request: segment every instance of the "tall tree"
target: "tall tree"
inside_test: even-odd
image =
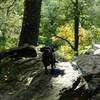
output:
[[[74,34],[75,40],[74,45],[75,45],[74,49],[75,51],[75,55],[78,55],[78,50],[79,38],[79,34],[78,36],[79,32],[79,22],[80,16],[79,5],[79,1],[77,0],[73,1],[73,0],[72,1],[74,5],[74,28],[75,36]]]
[[[19,45],[20,46],[24,44],[35,45],[37,45],[38,38],[39,32],[39,28],[40,18],[41,4],[42,0],[25,0],[24,9],[24,14],[23,19],[22,28],[20,36]]]

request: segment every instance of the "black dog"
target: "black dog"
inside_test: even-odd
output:
[[[44,47],[39,50],[42,52],[43,52],[42,57],[42,61],[44,65],[45,69],[45,73],[47,73],[48,69],[47,71],[47,66],[51,65],[51,70],[52,72],[53,66],[55,66],[55,64],[56,60],[54,54],[53,56],[54,49],[51,47]]]

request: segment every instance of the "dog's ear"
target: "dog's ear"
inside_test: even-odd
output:
[[[48,49],[52,52],[54,52],[54,48],[50,46],[44,48],[47,49]]]
[[[54,52],[54,48],[52,47],[44,47],[40,48],[40,51],[43,52],[47,49],[48,49],[52,52]]]
[[[54,52],[54,48],[52,47],[47,47],[52,51],[50,52]]]
[[[52,46],[51,48],[52,52],[54,52],[54,48]]]
[[[43,52],[45,52],[43,51],[47,48],[46,47],[43,47],[39,49],[41,50],[39,51]]]

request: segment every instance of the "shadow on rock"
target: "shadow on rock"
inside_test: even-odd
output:
[[[85,85],[82,86],[78,88],[77,87],[79,84],[81,80],[81,78],[78,78],[74,83],[71,89],[63,89],[60,91],[60,95],[61,95],[59,100],[93,100],[91,99],[90,99],[89,92],[86,88],[85,90]]]
[[[45,74],[44,71],[40,71],[42,72],[38,72],[34,77],[29,85],[30,86],[28,86],[25,88],[21,90],[17,93],[16,92],[16,96],[15,94],[12,98],[9,98],[9,100],[33,100],[31,99],[36,100],[41,100],[39,99],[45,97],[46,94],[47,96],[52,89],[52,86],[51,81],[50,83],[52,77],[55,77],[53,75],[49,73],[50,74]]]
[[[65,72],[64,71],[66,70],[58,68],[53,68],[55,69],[51,70],[51,74],[55,77],[58,77],[60,74],[61,76],[65,75]]]

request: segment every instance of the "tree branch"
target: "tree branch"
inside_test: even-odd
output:
[[[14,6],[14,5],[17,0],[14,0],[11,5],[10,4],[7,8],[7,12],[6,14],[7,16],[9,12],[11,7]]]
[[[0,9],[4,9],[11,8],[17,0],[14,0],[11,5],[10,5],[6,7],[0,7]]]
[[[75,2],[72,0],[71,1],[75,6]]]
[[[59,38],[67,42],[72,49],[74,50],[74,47],[68,40],[61,37],[54,34],[52,35],[55,36],[57,38]]]

